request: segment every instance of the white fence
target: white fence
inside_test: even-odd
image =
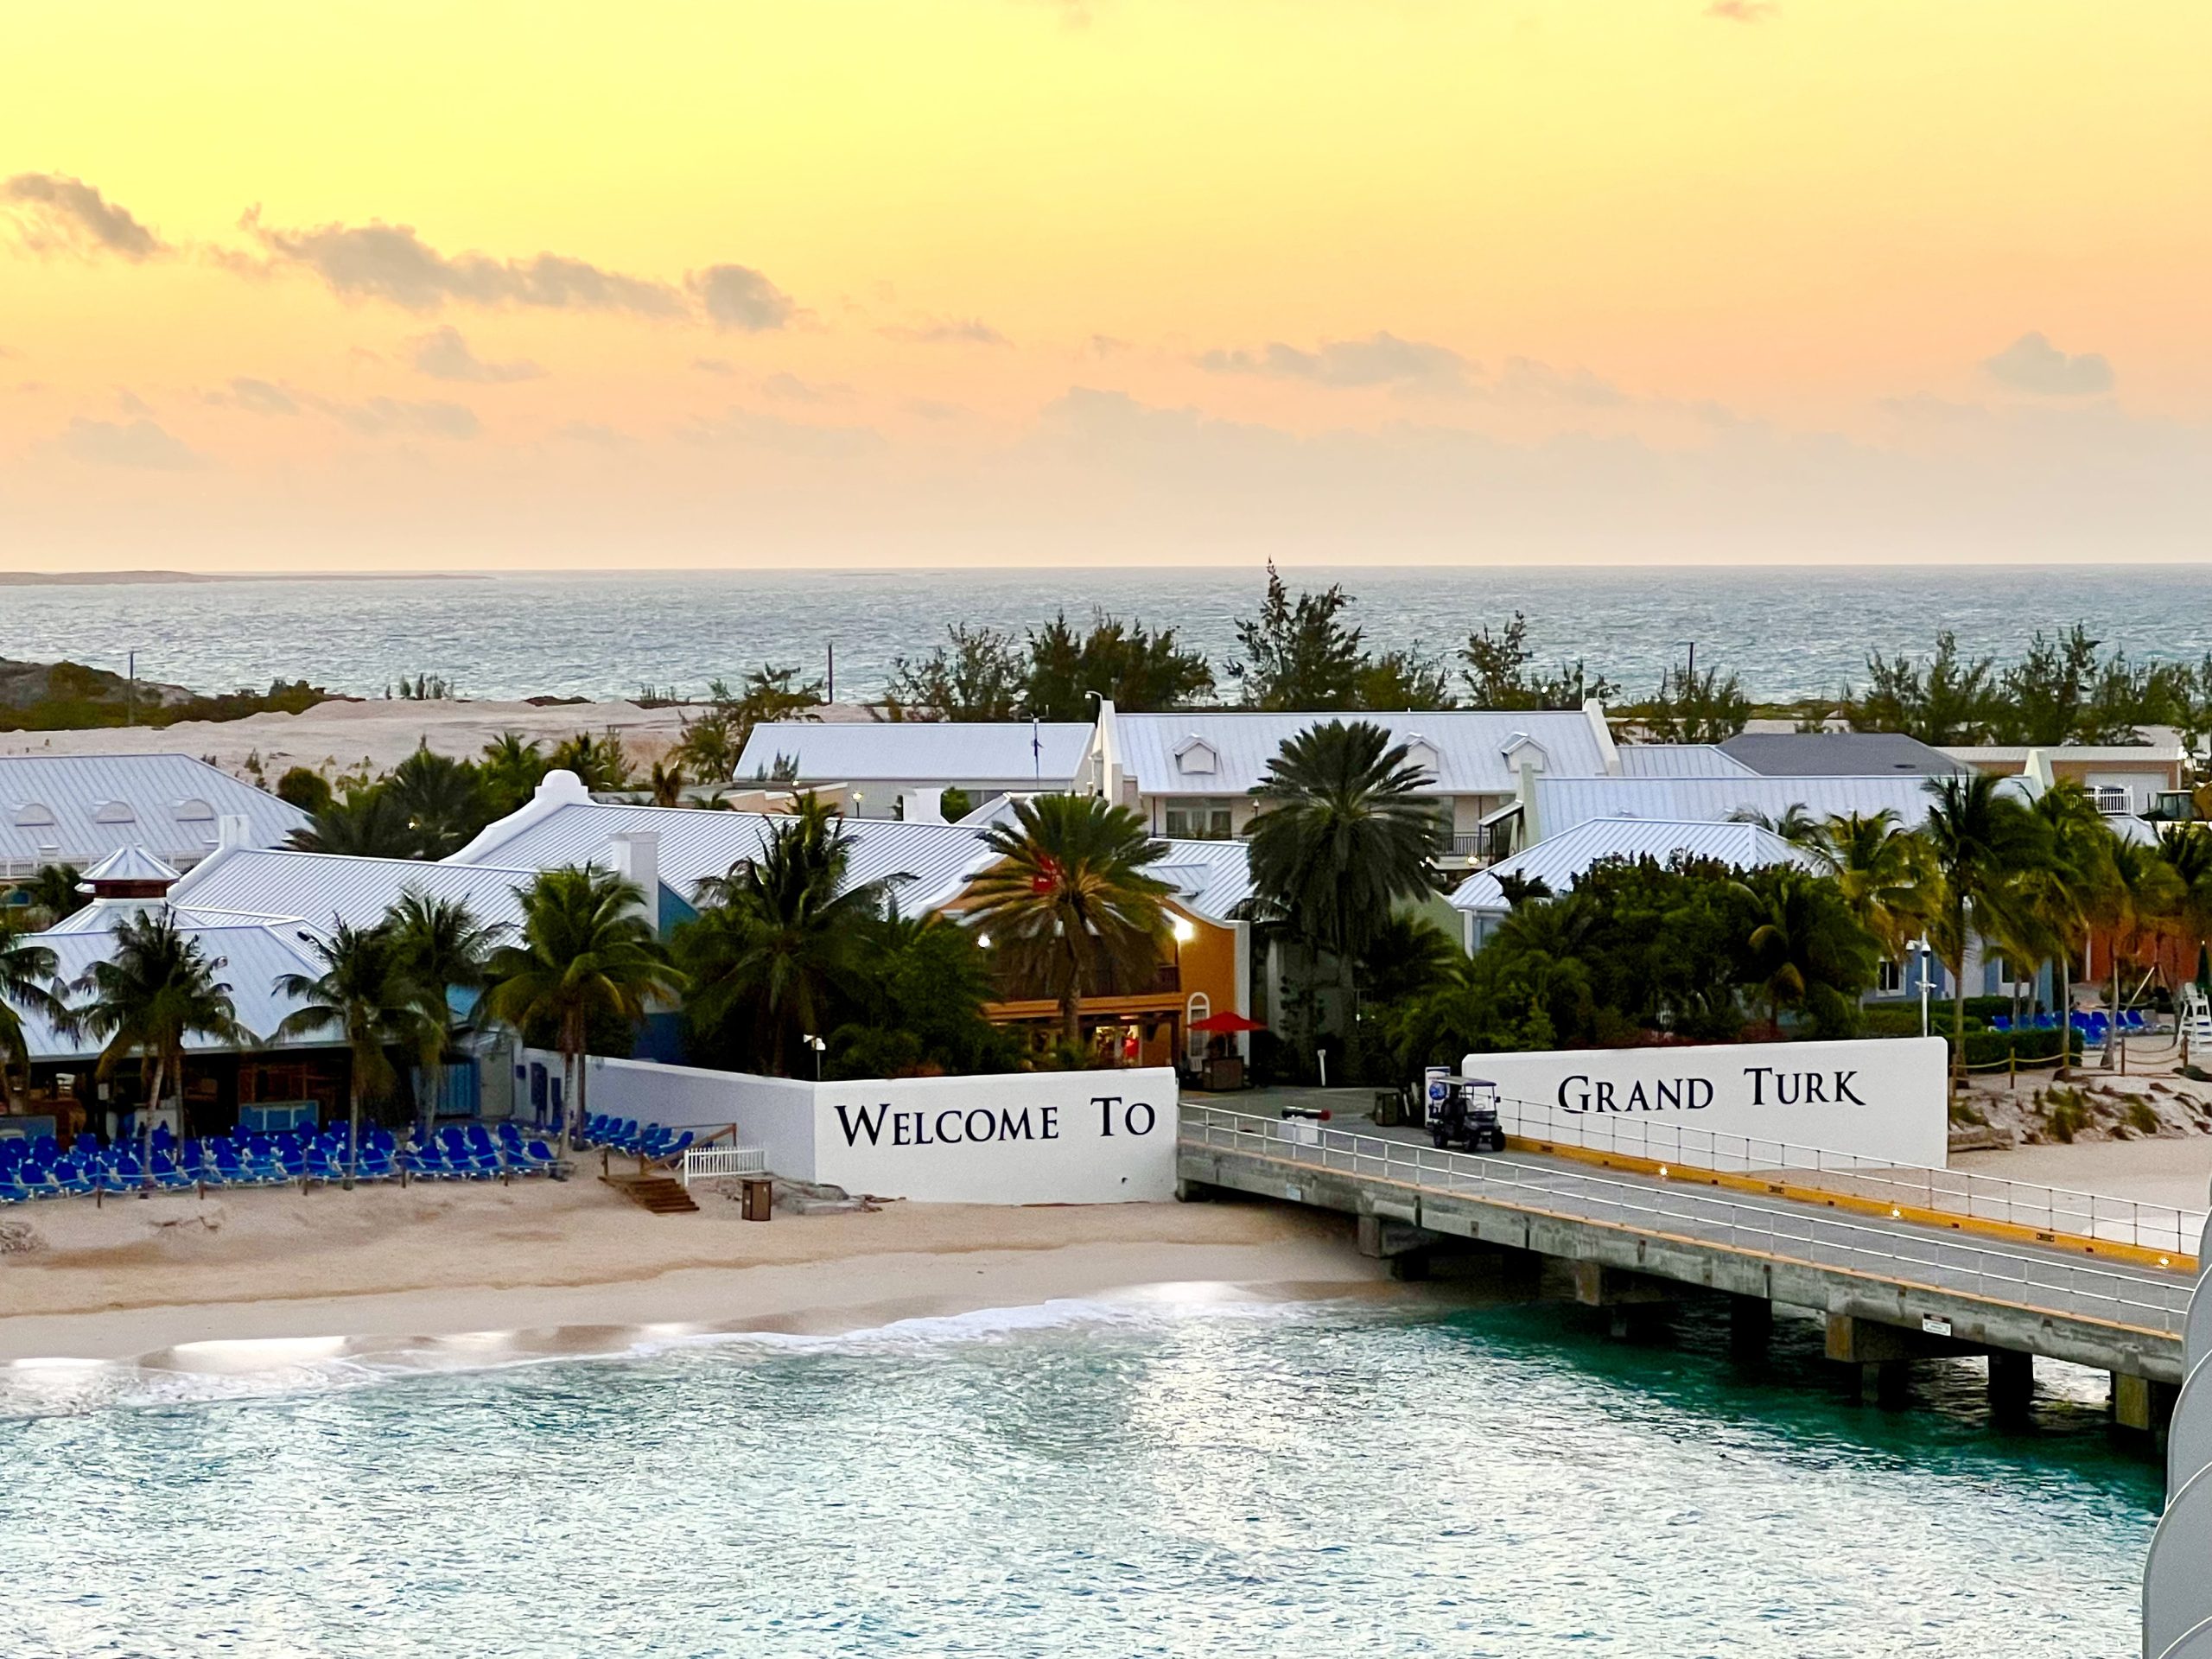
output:
[[[1971,1243],[1954,1235],[1849,1220],[1812,1206],[1726,1197],[1707,1188],[1612,1179],[1571,1165],[1547,1165],[1440,1150],[1411,1141],[1290,1122],[1186,1103],[1180,1116],[1182,1145],[1261,1156],[1319,1170],[1384,1179],[1411,1188],[1757,1252],[1804,1265],[1853,1270],[1879,1280],[1942,1289],[2016,1306],[2046,1309],[2179,1336],[2194,1282],[2179,1274],[2101,1268],[2046,1251]]]
[[[693,1147],[683,1153],[678,1179],[687,1187],[695,1181],[763,1174],[767,1172],[766,1155],[765,1148],[722,1146]]]
[[[1652,1116],[1567,1115],[1548,1103],[1500,1098],[1500,1119],[1508,1134],[1691,1169],[1782,1175],[1807,1173],[1816,1179],[1801,1183],[1878,1199],[1891,1205],[2134,1246],[2171,1255],[2195,1255],[2204,1235],[2206,1212],[1948,1169],[1906,1165],[1764,1138],[1718,1132]]]

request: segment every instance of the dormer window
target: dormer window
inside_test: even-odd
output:
[[[185,823],[213,823],[217,816],[212,804],[206,800],[194,798],[184,799],[175,804],[172,808],[173,816],[178,822]]]
[[[1440,758],[1439,751],[1432,742],[1419,734],[1413,734],[1405,741],[1407,763],[1423,772],[1429,782],[1433,783],[1440,777]]]
[[[1211,776],[1218,771],[1218,755],[1214,747],[1194,734],[1173,751],[1179,772],[1185,775]]]
[[[1525,734],[1516,734],[1502,748],[1500,752],[1508,766],[1516,769],[1524,765],[1532,766],[1537,772],[1544,771],[1548,765],[1548,756],[1542,746]]]
[[[135,811],[129,803],[122,800],[111,800],[100,804],[93,814],[93,821],[98,823],[107,824],[130,823],[136,822]]]
[[[12,823],[17,827],[40,827],[54,825],[56,822],[53,810],[44,804],[34,801],[20,804],[15,807],[12,817]]]

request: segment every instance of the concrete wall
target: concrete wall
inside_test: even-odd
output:
[[[1715,1168],[1768,1168],[1805,1160],[1783,1154],[1781,1147],[1845,1154],[1889,1163],[1942,1168],[1948,1157],[1947,1046],[1941,1038],[1466,1055],[1459,1071],[1497,1084],[1507,1132]]]
[[[925,1201],[991,1204],[1080,1204],[1162,1200],[1173,1196],[1178,1087],[1170,1068],[816,1083],[634,1061],[592,1058],[585,1097],[590,1110],[706,1132],[734,1123],[737,1144],[763,1147],[775,1173],[884,1196]],[[559,1056],[528,1050],[524,1056],[558,1075]]]

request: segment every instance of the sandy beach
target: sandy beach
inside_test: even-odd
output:
[[[36,1358],[156,1359],[180,1344],[245,1339],[353,1338],[386,1349],[467,1336],[485,1351],[595,1351],[624,1345],[639,1327],[842,1332],[906,1318],[1190,1286],[1240,1286],[1262,1295],[1330,1286],[1348,1293],[1381,1281],[1377,1265],[1357,1255],[1337,1218],[1233,1204],[1015,1208],[890,1203],[874,1211],[741,1221],[735,1203],[703,1192],[700,1214],[653,1217],[594,1179],[562,1184],[251,1192],[46,1205],[9,1213],[6,1221],[31,1230],[31,1248],[0,1255],[0,1363]]]

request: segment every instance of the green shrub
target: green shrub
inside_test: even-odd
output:
[[[1971,1021],[1965,1042],[1965,1057],[1969,1069],[1994,1069],[2005,1065],[2008,1060],[2023,1066],[2056,1064],[2060,1053],[2061,1033],[2055,1030],[2002,1033],[1973,1029]],[[2069,1063],[2079,1059],[2084,1043],[2081,1033],[2068,1032]]]

